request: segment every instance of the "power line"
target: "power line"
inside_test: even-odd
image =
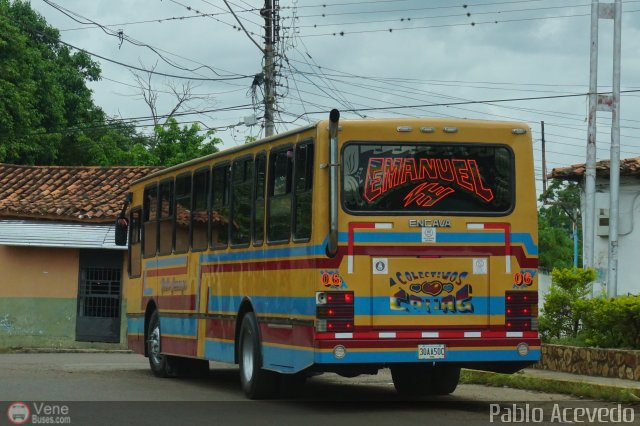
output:
[[[367,30],[345,31],[326,33],[301,35],[298,37],[310,37],[333,36],[341,36],[357,34],[374,33],[391,33],[399,31],[404,31],[424,29],[437,28],[453,27],[468,26],[473,27],[481,25],[531,21],[553,19],[560,19],[591,16],[587,13],[583,14],[577,14],[554,16],[536,17],[512,19],[474,22],[466,23],[457,23],[409,27],[401,28],[391,28]],[[640,12],[640,9],[636,10],[632,10],[624,11],[624,13],[631,13]]]
[[[66,46],[107,61],[127,68],[144,72],[150,74],[163,76],[172,78],[199,81],[227,81],[254,78],[254,76],[244,76],[240,75],[236,77],[207,78],[203,77],[193,77],[178,75],[164,73],[135,66],[114,60],[97,54],[63,41],[59,40],[58,42]]]

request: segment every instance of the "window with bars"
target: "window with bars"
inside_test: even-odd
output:
[[[81,270],[80,285],[80,307],[79,312],[81,316],[89,317],[120,318],[121,269],[105,268],[84,268]]]

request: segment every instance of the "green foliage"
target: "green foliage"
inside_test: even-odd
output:
[[[216,145],[222,142],[221,139],[212,137],[215,131],[210,130],[201,135],[199,126],[195,123],[190,126],[183,126],[182,129],[174,118],[170,118],[164,125],[155,127],[155,140],[149,148],[149,153],[150,157],[145,164],[155,165],[170,166],[177,164],[202,156],[214,153],[218,151]]]
[[[594,269],[573,269],[553,269],[552,274],[552,285],[545,298],[542,314],[539,318],[539,329],[543,340],[547,342],[586,346],[594,346],[612,348],[627,348],[640,349],[640,296],[622,296],[614,298],[603,296],[592,298],[586,298],[590,292],[590,283],[597,277]]]
[[[616,348],[627,348],[640,349],[640,296],[622,296],[614,298],[599,297],[587,300],[581,300],[576,303],[576,310],[582,322],[581,336],[587,345],[594,346]]]
[[[544,203],[540,208],[538,212],[539,236],[539,264],[541,269],[551,270],[555,268],[570,268],[573,264],[573,248],[572,233],[574,217],[579,224],[581,220],[580,207],[580,188],[578,184],[573,182],[564,182],[553,180],[544,193],[540,196],[539,201]],[[577,238],[581,239],[580,226],[578,227],[579,234]]]
[[[539,318],[539,328],[542,338],[546,341],[568,337],[576,338],[580,327],[580,311],[576,306],[577,302],[581,301],[589,294],[590,284],[596,277],[596,271],[592,269],[570,268],[559,269],[554,268],[552,272],[552,284],[549,291],[545,297],[543,308],[543,313]]]
[[[0,100],[0,161],[21,164],[51,164],[74,163],[73,157],[65,159],[64,154],[73,153],[75,148],[83,144],[87,135],[76,127],[88,123],[102,124],[105,117],[101,109],[94,104],[85,82],[99,80],[100,70],[99,65],[83,52],[71,53],[67,47],[60,44],[58,31],[47,24],[43,17],[32,10],[28,2],[0,0]]]
[[[175,120],[169,119],[164,125],[156,127],[152,136],[140,134],[133,125],[117,120],[108,119],[103,111],[95,105],[86,83],[100,79],[100,66],[84,52],[71,53],[70,49],[60,43],[58,31],[47,24],[44,18],[34,11],[28,2],[20,0],[0,0],[0,95],[0,162],[19,164],[52,165],[156,165],[169,166],[215,152],[220,139],[211,137],[213,132],[201,133],[197,124],[180,128]]]

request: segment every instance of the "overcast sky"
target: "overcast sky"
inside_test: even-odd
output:
[[[534,131],[537,177],[541,180],[540,145],[540,121],[544,120],[547,145],[547,169],[585,161],[587,96],[564,98],[444,106],[414,107],[455,102],[541,97],[588,92],[589,75],[590,1],[586,0],[468,0],[431,1],[423,0],[281,0],[280,82],[276,130],[281,131],[327,117],[330,108],[362,110],[342,113],[346,118],[420,116],[526,120]],[[263,136],[260,125],[248,127],[241,123],[246,116],[263,115],[261,87],[255,93],[257,103],[254,110],[251,87],[254,75],[262,70],[262,54],[249,36],[261,45],[263,20],[258,12],[265,2],[258,0],[227,0],[249,33],[242,32],[222,0],[51,0],[80,22],[91,20],[108,28],[78,23],[43,0],[31,0],[31,5],[59,30],[63,41],[114,61],[177,76],[202,79],[194,80],[154,76],[151,82],[158,95],[159,113],[168,113],[174,104],[169,85],[192,84],[194,93],[207,96],[192,103],[191,108],[211,113],[180,116],[180,122],[197,121],[216,129],[226,148],[243,143],[246,135]],[[640,156],[640,1],[624,1],[623,6],[622,41],[622,90],[639,90],[621,97],[621,158]],[[102,68],[103,81],[90,84],[96,101],[109,115],[126,118],[150,116],[149,110],[139,93],[131,69],[96,57]],[[611,89],[613,22],[600,20],[599,90]],[[598,112],[598,159],[609,158],[610,113]],[[119,29],[127,39],[118,40]],[[137,121],[142,127],[150,121]]]

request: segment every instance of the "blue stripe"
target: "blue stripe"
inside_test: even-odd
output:
[[[377,315],[399,316],[406,315],[422,315],[431,316],[436,315],[440,316],[463,315],[504,315],[504,297],[495,296],[491,297],[483,296],[474,296],[471,300],[473,307],[473,312],[462,312],[458,313],[452,312],[445,312],[433,308],[433,304],[430,304],[430,309],[427,313],[425,305],[415,308],[409,307],[408,311],[400,310],[394,310],[390,308],[390,298],[387,296],[378,296],[374,297],[355,297],[355,315],[372,315],[371,308],[373,306],[373,312]],[[428,299],[433,300],[433,297],[426,297],[422,299]]]
[[[220,252],[200,255],[200,263],[258,260],[275,258],[306,257],[324,255],[327,242],[326,237],[324,242],[318,245],[308,246],[286,247],[233,252]],[[437,243],[461,243],[465,244],[476,243],[484,243],[505,244],[504,233],[500,232],[474,232],[470,233],[438,232],[437,237]],[[421,232],[358,232],[354,234],[354,243],[421,243]],[[529,233],[511,233],[511,239],[512,243],[524,245],[527,252],[531,255],[538,255],[538,248]],[[348,239],[348,232],[339,232],[339,243],[346,243]]]
[[[187,263],[187,256],[182,256],[180,257],[175,257],[158,259],[154,259],[150,260],[145,263],[145,268],[149,269],[152,268],[174,266],[185,266]]]
[[[130,317],[128,318],[127,319],[127,326],[128,330],[127,333],[132,334],[136,333],[139,334],[144,334],[144,318],[142,317],[136,317],[134,318]]]
[[[234,343],[230,342],[224,342],[206,339],[204,345],[204,357],[209,360],[231,363],[235,363],[234,347],[235,347]]]
[[[291,314],[292,316],[301,315],[315,315],[316,302],[314,297],[258,296],[250,297],[253,306],[257,313],[262,314],[266,313],[277,314]],[[244,296],[210,296],[209,301],[209,311],[238,312]]]
[[[287,247],[259,250],[232,252],[223,252],[206,254],[202,254],[200,257],[200,263],[211,262],[219,262],[243,260],[249,260],[273,258],[304,257],[324,255],[326,242],[322,244],[313,246],[307,246]]]
[[[415,351],[376,351],[366,352],[350,351],[347,345],[347,352],[345,357],[338,360],[329,352],[315,352],[315,362],[321,364],[375,363],[412,362],[434,362],[434,360],[418,360],[417,347]],[[515,348],[511,350],[485,350],[481,348],[477,350],[455,350],[447,351],[445,360],[438,360],[435,362],[479,362],[502,361],[540,361],[540,349],[531,350],[527,356],[520,356]]]
[[[441,311],[432,309],[427,313],[425,308],[406,311],[390,309],[390,297],[386,296],[364,297],[355,297],[354,308],[355,315],[372,315],[372,310],[378,315],[401,316],[411,314],[423,314],[428,316],[437,315],[504,315],[504,296],[477,296],[472,298],[474,313],[445,313]],[[293,316],[300,315],[315,315],[316,305],[314,297],[258,296],[249,298],[258,314],[289,314]],[[209,296],[209,311],[220,312],[238,312],[244,296]]]
[[[300,371],[314,363],[314,353],[313,348],[309,348],[309,350],[277,347],[278,346],[262,345],[263,357],[263,365],[265,369],[287,373],[294,373]]]
[[[170,317],[162,316],[160,318],[160,326],[162,334],[186,336],[196,337],[197,333],[197,320],[194,318]]]

